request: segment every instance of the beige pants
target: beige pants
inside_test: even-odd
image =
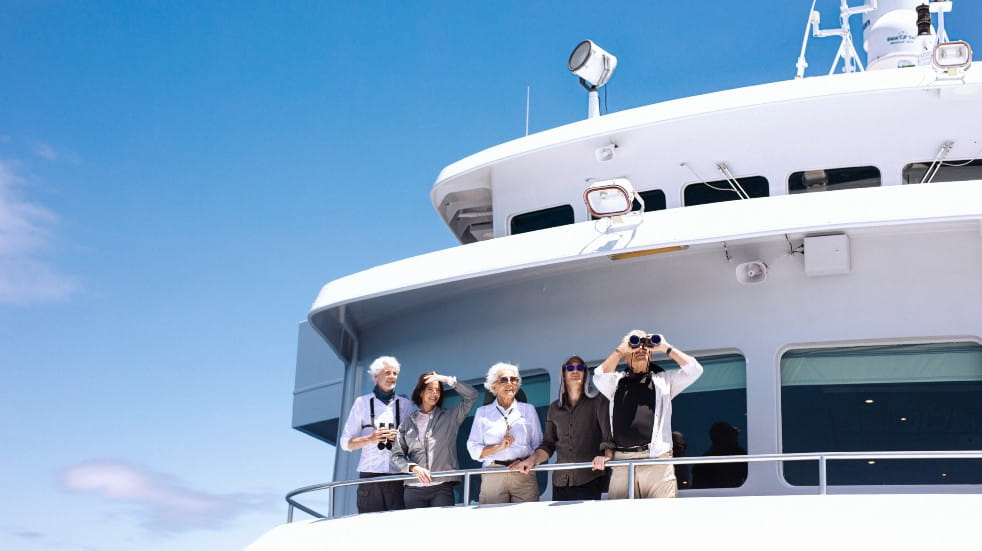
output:
[[[677,498],[677,484],[673,464],[659,464],[657,465],[644,465],[635,467],[635,498]],[[628,467],[612,467],[612,474],[609,485],[608,499],[625,499],[628,495]],[[648,459],[650,454],[646,451],[642,452],[619,452],[615,451],[613,460],[636,459]],[[669,458],[673,456],[670,451],[657,457],[661,458]]]
[[[501,474],[485,474],[481,476],[481,485],[479,499],[479,503],[484,504],[530,502],[539,501],[539,491],[535,473],[524,474],[519,472],[508,471]]]

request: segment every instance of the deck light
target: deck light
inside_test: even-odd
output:
[[[602,181],[591,184],[584,192],[584,201],[591,216],[603,218],[623,215],[632,211],[634,199],[642,201],[634,189],[630,181],[624,178]]]
[[[608,53],[590,40],[584,40],[576,46],[570,56],[567,66],[572,73],[578,76],[581,86],[588,91],[588,118],[600,117],[599,98],[598,89],[608,82],[617,64],[616,57]]]
[[[971,65],[972,59],[972,51],[968,43],[961,41],[942,43],[935,46],[932,57],[932,63],[936,70],[943,75],[950,78],[957,78],[964,74],[964,71]]]

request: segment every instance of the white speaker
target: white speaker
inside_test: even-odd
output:
[[[767,265],[762,261],[757,260],[740,264],[736,268],[736,279],[741,284],[753,284],[765,282],[767,275]]]

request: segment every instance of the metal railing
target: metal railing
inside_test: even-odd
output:
[[[640,459],[608,461],[607,467],[628,467],[628,499],[635,499],[635,471],[637,466],[657,464],[706,464],[805,461],[818,461],[819,476],[818,491],[819,495],[826,495],[828,487],[827,478],[828,461],[840,460],[913,459],[982,459],[982,450],[964,451],[923,451],[798,453],[746,455]],[[294,509],[298,509],[317,519],[333,519],[335,488],[395,481],[416,480],[416,476],[409,474],[396,475],[316,484],[295,489],[286,495],[288,506],[287,522],[293,522]],[[434,479],[464,476],[463,504],[470,504],[470,483],[472,475],[499,474],[508,471],[500,466],[492,468],[463,469],[430,473]],[[294,498],[300,495],[328,489],[327,515],[299,503]],[[562,463],[558,464],[542,464],[535,467],[532,471],[541,472],[590,468],[592,463]]]

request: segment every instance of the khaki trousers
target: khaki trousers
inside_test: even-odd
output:
[[[507,471],[500,474],[482,474],[481,479],[481,485],[479,499],[480,504],[532,502],[539,501],[539,491],[535,473],[524,474],[519,472]]]
[[[677,498],[677,484],[673,464],[660,464],[658,465],[635,466],[635,498]],[[623,499],[628,497],[628,467],[613,467],[608,493],[608,499]],[[613,460],[636,459],[648,459],[650,454],[646,451],[642,452],[623,452],[615,451]],[[657,458],[672,458],[672,452],[666,452]]]

